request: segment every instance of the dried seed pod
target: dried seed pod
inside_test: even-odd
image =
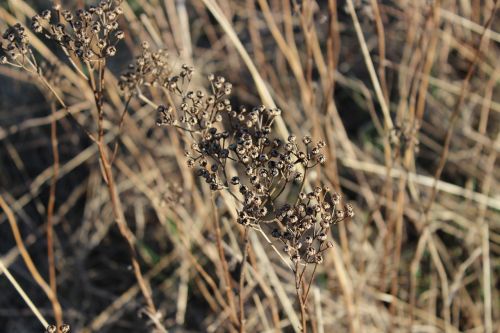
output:
[[[322,242],[326,240],[327,239],[327,235],[324,233],[320,233],[318,236],[318,240],[322,241]]]
[[[49,19],[50,21],[51,15],[51,11],[49,10],[43,10],[40,15],[41,18],[48,21]]]
[[[115,34],[115,38],[117,38],[119,40],[124,39],[125,35],[123,31],[122,30],[118,30]]]
[[[315,257],[314,261],[316,262],[314,263],[321,264],[323,263],[323,256],[321,254],[317,254]]]
[[[60,329],[61,333],[69,333],[70,331],[70,325],[66,324],[64,324],[60,326]]]
[[[57,331],[57,326],[55,325],[49,325],[46,329],[46,333],[56,333]]]
[[[117,50],[116,51],[116,47],[112,46],[108,46],[106,49],[106,55],[110,56],[114,56],[115,55]]]

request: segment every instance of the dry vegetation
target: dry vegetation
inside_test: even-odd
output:
[[[500,332],[500,178],[497,157],[500,147],[500,41],[497,0],[448,1],[226,0],[129,0],[84,14],[75,11],[96,3],[79,0],[55,1],[70,12],[44,11],[52,5],[46,1],[2,0],[0,4],[3,55],[0,76],[0,332],[43,332],[49,323],[71,332],[476,332]],[[94,25],[100,15],[106,15],[107,24]],[[67,28],[77,19],[90,25]],[[62,26],[50,26],[56,21],[66,22],[66,36]],[[86,33],[95,33],[99,38],[84,39]]]

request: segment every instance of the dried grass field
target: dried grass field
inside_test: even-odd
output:
[[[0,332],[98,333],[143,332],[273,332],[316,333],[401,332],[500,333],[500,172],[497,156],[500,151],[500,5],[497,0],[342,0],[0,0]]]

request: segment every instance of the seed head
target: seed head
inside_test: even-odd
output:
[[[110,56],[114,56],[116,54],[116,50],[117,51],[115,46],[108,46],[106,49],[106,55]]]
[[[56,333],[57,331],[57,326],[55,325],[49,325],[46,329],[46,333]]]
[[[61,333],[69,333],[70,331],[70,325],[66,324],[64,324],[60,326],[60,329]]]

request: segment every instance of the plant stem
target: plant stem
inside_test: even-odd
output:
[[[225,257],[224,252],[222,245],[222,239],[218,216],[217,215],[217,211],[215,203],[215,198],[212,192],[212,202],[214,214],[214,223],[216,238],[216,243],[218,251],[219,256],[221,261],[222,274],[224,278],[227,300],[228,298],[228,304],[230,308],[230,314],[232,322],[238,325],[238,321],[236,313],[236,309],[234,299],[234,295],[232,291],[231,284],[231,280],[227,261]]]
[[[318,265],[319,264],[315,263],[312,274],[311,278],[308,284],[307,291],[306,291],[304,299],[307,300],[311,285],[312,285],[314,279],[315,273]]]
[[[299,274],[299,265],[298,261],[295,265],[294,273],[295,273],[296,295],[299,302],[300,308],[302,327],[302,333],[307,333],[306,315],[306,311],[305,307],[304,300],[301,294],[302,277],[301,275],[303,274]]]
[[[302,298],[301,291],[300,293],[301,288],[299,287],[300,288],[296,289],[297,297],[299,301],[300,307],[301,317],[302,327],[302,331],[303,333],[307,333],[306,313],[305,304],[304,306],[304,301]]]
[[[53,164],[53,173],[49,192],[50,192],[47,206],[47,222],[46,226],[47,238],[47,251],[49,271],[49,284],[55,298],[57,299],[57,284],[55,262],[53,238],[53,217],[55,205],[55,200],[57,180],[59,172],[59,158],[57,134],[57,124],[54,116],[55,110],[54,102],[51,102],[51,112],[53,117],[51,119],[51,143],[54,161]],[[58,307],[56,303],[52,304],[57,327],[60,327],[63,323],[62,312],[58,311]]]
[[[2,195],[0,193],[0,208],[5,212],[6,216],[11,228],[17,247],[31,275],[36,282],[42,289],[45,293],[51,302],[54,308],[55,317],[60,315],[62,319],[62,309],[58,300],[56,296],[50,287],[40,274],[33,261],[25,246],[24,245],[22,237],[18,227],[18,225],[13,212],[7,204]]]
[[[104,95],[103,90],[104,84],[105,62],[99,62],[98,69],[98,84],[93,80],[89,82],[94,89],[95,102],[98,115],[98,137],[97,144],[101,163],[103,170],[103,175],[105,179],[111,201],[113,214],[115,220],[117,224],[122,237],[126,240],[131,258],[132,267],[139,286],[147,304],[147,310],[151,316],[156,316],[157,310],[152,298],[152,293],[143,276],[138,259],[133,233],[127,225],[122,205],[115,182],[111,164],[108,157],[107,147],[104,141],[104,112],[103,108],[104,100]],[[159,329],[164,329],[158,321],[154,321]],[[92,71],[90,77],[93,78]]]
[[[244,320],[245,322],[244,301],[244,283],[246,263],[248,258],[249,246],[249,240],[248,235],[249,231],[249,227],[245,227],[243,240],[244,244],[243,257],[241,267],[239,283],[239,303],[240,311],[239,315],[240,329],[240,333],[244,333],[245,331]]]

